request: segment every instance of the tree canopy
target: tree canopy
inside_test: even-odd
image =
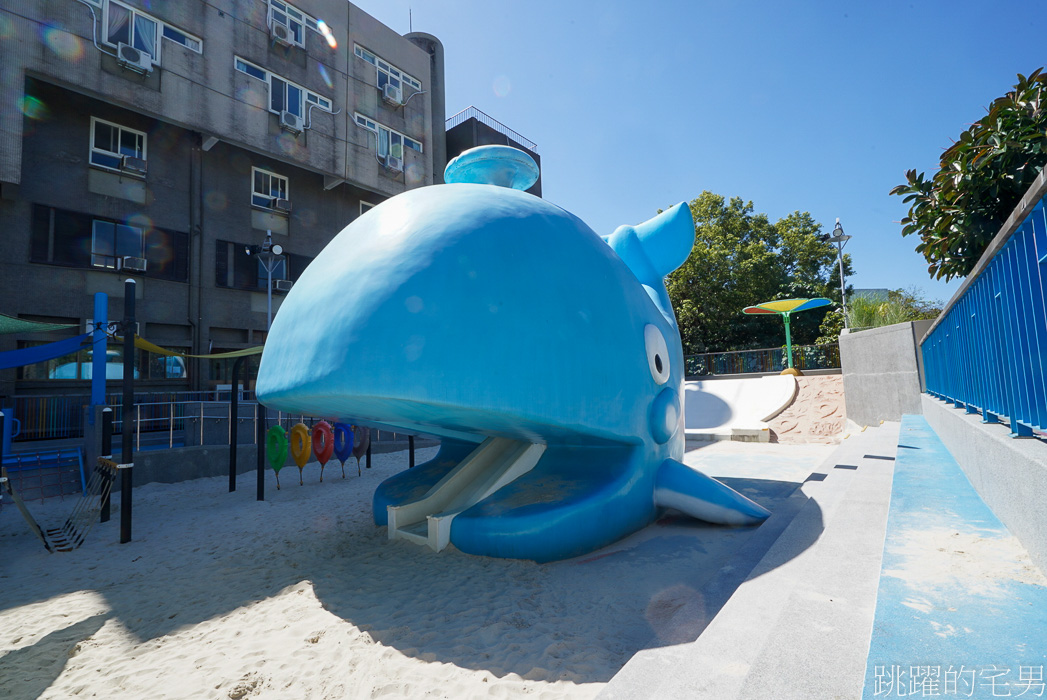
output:
[[[935,279],[967,276],[984,251],[1047,161],[1047,106],[1044,102],[1047,77],[1040,68],[1027,77],[1019,74],[1014,89],[993,102],[984,117],[961,134],[958,140],[941,155],[939,170],[929,178],[913,169],[906,172],[906,182],[892,189],[890,194],[903,196],[910,205],[908,216],[902,219],[902,235],[918,234],[922,241],[915,249],[927,259],[929,275]]]
[[[840,298],[836,247],[818,240],[822,227],[809,213],[797,211],[772,224],[763,213],[755,213],[753,204],[736,197],[727,200],[722,196],[706,191],[688,204],[695,222],[695,244],[687,261],[667,278],[667,288],[676,313],[686,354],[782,346],[785,333],[780,319],[744,315],[741,310],[746,306],[778,299],[809,297]],[[795,344],[811,343],[816,339],[821,321],[829,307],[796,314],[791,321]],[[845,272],[850,275],[849,256],[844,255]]]

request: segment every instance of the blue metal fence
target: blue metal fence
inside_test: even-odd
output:
[[[1005,226],[951,302],[922,341],[927,392],[971,413],[980,413],[986,422],[1009,422],[1013,437],[1027,437],[1047,429],[1047,256],[1047,181],[1042,174],[1017,210]]]

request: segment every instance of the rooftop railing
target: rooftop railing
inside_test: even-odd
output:
[[[971,413],[981,413],[984,422],[1009,422],[1013,437],[1029,437],[1047,429],[1047,255],[1047,170],[1041,173],[953,298],[921,341],[924,360],[927,392]]]
[[[447,119],[444,127],[449,130],[471,118],[475,118],[480,122],[506,136],[537,154],[538,148],[536,144],[500,122],[474,107],[470,106]]]

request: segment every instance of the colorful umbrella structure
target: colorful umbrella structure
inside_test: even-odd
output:
[[[790,315],[797,312],[804,311],[828,305],[832,303],[830,299],[824,298],[814,298],[812,299],[789,299],[767,302],[747,307],[743,311],[747,314],[757,315],[776,314],[781,315],[784,319],[788,360],[788,369],[782,373],[798,374],[798,371],[793,369],[793,360],[790,324]]]

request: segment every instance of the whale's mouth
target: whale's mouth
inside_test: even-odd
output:
[[[404,434],[421,434],[478,444],[491,437],[505,438],[531,443],[575,445],[638,445],[644,441],[637,435],[616,433],[609,428],[576,422],[560,421],[516,411],[411,397],[390,397],[323,393],[295,389],[271,393],[262,397],[264,405],[283,412],[348,423]]]

